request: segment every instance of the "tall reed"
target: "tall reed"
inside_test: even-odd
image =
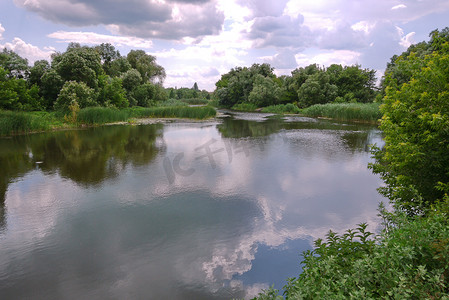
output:
[[[352,120],[356,121],[377,122],[382,116],[382,115],[379,109],[380,104],[376,103],[340,103],[338,104],[331,103],[327,104],[320,104],[309,107],[302,110],[301,114],[311,117],[323,117],[347,121]]]

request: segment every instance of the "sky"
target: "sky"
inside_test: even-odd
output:
[[[364,68],[375,69],[380,77],[393,54],[399,54],[411,44],[426,40],[431,31],[449,26],[449,0],[331,0],[166,0],[0,0],[0,49],[7,48],[28,59],[30,65],[41,59],[50,60],[50,54],[56,51],[64,52],[70,42],[91,46],[109,42],[125,56],[131,49],[140,49],[157,57],[157,63],[165,68],[167,74],[164,87],[192,87],[196,81],[200,89],[213,90],[221,75],[238,66],[250,66],[254,63],[268,63],[275,68],[276,75],[290,75],[293,69],[315,63],[326,67],[334,63],[345,65],[359,64]]]

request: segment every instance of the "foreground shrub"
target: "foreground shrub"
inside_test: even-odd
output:
[[[430,212],[428,217],[414,217],[412,220],[401,214],[394,215],[383,211],[383,215],[385,222],[385,230],[375,238],[370,238],[373,234],[366,231],[366,224],[361,224],[356,230],[348,230],[344,235],[338,235],[332,232],[328,234],[325,242],[319,239],[315,243],[315,250],[303,252],[303,272],[296,278],[289,279],[287,284],[284,288],[285,299],[424,299],[449,299],[449,243],[448,200],[446,202]],[[257,299],[276,299],[266,297],[270,290],[260,295]]]

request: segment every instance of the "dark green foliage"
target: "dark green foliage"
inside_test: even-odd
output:
[[[315,64],[310,65],[304,68],[299,68],[292,71],[292,76],[282,76],[278,78],[274,75],[272,68],[266,64],[260,65],[256,64],[249,68],[238,67],[223,75],[216,85],[215,97],[219,100],[220,105],[224,107],[232,107],[237,104],[251,102],[258,107],[262,107],[279,104],[296,103],[302,108],[317,104],[322,104],[334,102],[344,103],[353,102],[369,103],[374,101],[376,94],[375,81],[375,70],[363,69],[358,65],[342,67],[341,65],[331,65],[328,69],[322,68]]]
[[[40,99],[37,86],[34,85],[30,88],[28,88],[27,83],[24,79],[20,78],[20,79],[13,77],[9,77],[6,71],[0,66],[0,109],[19,110],[38,110],[40,107]]]
[[[332,103],[326,104],[320,104],[309,107],[301,111],[302,114],[311,117],[323,117],[346,121],[349,120],[367,121],[372,122],[377,122],[382,116],[379,107],[380,105],[376,103]]]
[[[55,103],[62,88],[64,82],[62,78],[54,69],[50,69],[43,74],[41,78],[41,85],[40,92],[43,98],[43,107],[48,110],[53,109]]]
[[[298,90],[298,96],[299,102],[298,102],[301,107],[306,107],[317,104],[322,104],[334,101],[337,95],[338,89],[336,85],[330,83],[330,77],[324,72],[320,71],[308,77]]]
[[[122,79],[117,77],[111,78],[107,76],[100,76],[100,92],[98,97],[98,101],[101,105],[106,106],[114,106],[118,108],[123,108],[128,107],[129,103],[126,97],[126,92],[122,86]]]
[[[140,85],[133,89],[131,93],[131,97],[136,101],[136,105],[143,107],[147,107],[154,106],[156,102],[152,99],[155,99],[156,90],[156,86],[150,83],[145,83],[147,84]]]
[[[127,54],[127,59],[130,64],[132,68],[136,69],[140,74],[144,83],[149,82],[153,82],[162,83],[166,76],[164,68],[156,63],[156,57],[147,54],[142,50],[132,50]]]

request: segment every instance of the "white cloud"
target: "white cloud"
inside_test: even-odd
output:
[[[315,64],[321,65],[328,66],[332,64],[351,65],[358,63],[361,55],[361,53],[356,51],[346,50],[336,50],[334,51],[318,51],[314,54],[305,54],[301,53],[296,55],[296,60],[299,66],[303,67],[312,64],[317,63]]]
[[[15,37],[11,43],[6,43],[2,45],[0,43],[0,47],[9,49],[15,52],[22,57],[27,59],[30,64],[33,64],[35,61],[44,59],[45,60],[50,60],[51,55],[56,49],[49,47],[44,48],[43,50],[36,46],[29,44],[25,42],[22,39]]]
[[[3,36],[2,36],[5,31],[5,30],[1,23],[0,24],[0,40],[4,39],[3,38]]]
[[[58,31],[48,35],[48,37],[60,40],[62,42],[68,43],[73,42],[77,42],[82,44],[97,45],[103,43],[108,43],[112,44],[116,46],[127,46],[147,49],[152,48],[153,44],[151,40],[148,40],[140,38],[132,37],[116,36],[100,34],[93,32],[82,32],[80,31],[76,32]]]
[[[407,8],[407,6],[403,4],[399,4],[400,5],[393,6],[391,9],[391,10],[395,10],[400,9]]]

